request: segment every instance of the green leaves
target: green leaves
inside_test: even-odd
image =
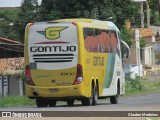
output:
[[[130,20],[132,26],[134,26],[138,27],[140,24],[140,15],[138,11],[140,10],[140,7],[138,3],[131,2],[130,0],[42,0],[42,2],[41,6],[38,6],[38,4],[37,0],[24,0],[20,9],[14,8],[16,9],[8,9],[0,10],[0,36],[12,39],[22,41],[23,43],[24,39],[24,30],[27,23],[37,21],[47,21],[59,19],[72,18],[93,18],[95,17],[93,11],[96,7],[98,11],[96,17],[101,20],[108,20],[108,18],[112,18],[112,20],[120,29],[122,28],[123,39],[129,41],[127,42],[130,46],[131,42],[130,35],[127,30],[123,27],[125,23],[126,20]],[[149,3],[151,11],[151,23],[157,24],[159,21],[158,6],[158,2],[154,0],[149,0]],[[144,11],[145,9],[145,3],[144,5]],[[1,20],[2,17],[5,20]],[[9,24],[13,22],[13,25]]]
[[[1,18],[0,23],[0,37],[8,38],[11,39],[15,40],[19,40],[19,36],[18,38],[19,34],[17,33],[17,29],[16,27],[18,23],[16,22],[18,19],[18,9],[14,8],[16,9],[1,9],[0,12],[0,20]]]
[[[24,41],[24,35],[25,27],[27,24],[28,23],[36,21],[38,21],[40,17],[39,15],[39,11],[38,4],[37,0],[24,0],[24,1],[21,6],[19,14],[19,25],[17,26],[18,28],[18,30],[20,34],[20,38],[22,41],[23,43]]]
[[[130,48],[133,42],[133,38],[130,30],[125,26],[123,26],[123,28],[121,30],[122,37],[125,42],[129,45]]]

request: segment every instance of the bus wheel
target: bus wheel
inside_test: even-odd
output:
[[[98,99],[98,88],[95,86],[93,89],[93,100],[92,105],[97,105]]]
[[[41,98],[37,98],[36,101],[37,108],[38,107],[47,107],[48,103],[49,102],[45,99]]]
[[[74,104],[74,99],[70,99],[68,100],[67,101],[67,105],[69,106],[73,106]]]
[[[110,99],[111,104],[117,104],[118,102],[118,96],[116,94],[115,96],[111,96]]]
[[[53,99],[49,100],[48,101],[49,107],[53,107],[56,106],[56,100],[51,100]]]
[[[92,98],[91,97],[89,98],[85,98],[81,100],[82,104],[82,105],[87,106],[91,106],[92,104]]]
[[[97,93],[95,89],[94,85],[92,85],[91,92],[91,96],[89,98],[85,98],[81,100],[82,104],[83,105],[87,106],[96,105],[97,103],[97,96],[98,98]]]
[[[118,83],[117,88],[117,95],[113,96],[110,97],[110,100],[111,104],[117,104],[118,103],[118,99],[120,94],[120,85]]]

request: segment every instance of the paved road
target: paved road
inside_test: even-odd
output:
[[[0,108],[0,112],[9,111],[15,111],[13,112],[20,111],[36,111],[34,112],[43,111],[48,111],[46,112],[52,114],[52,116],[46,118],[42,114],[43,118],[32,118],[34,120],[77,120],[101,120],[154,120],[147,116],[141,117],[125,116],[121,117],[109,116],[98,117],[98,116],[93,117],[94,114],[104,113],[105,111],[116,111],[111,113],[114,114],[121,114],[123,113],[117,111],[132,111],[136,113],[138,110],[138,112],[143,111],[143,113],[149,111],[153,111],[158,112],[159,117],[160,115],[160,92],[151,92],[153,93],[148,93],[146,94],[129,97],[120,97],[119,102],[119,104],[115,105],[111,105],[108,99],[104,100],[99,100],[99,104],[96,106],[81,106],[80,102],[77,102],[76,105],[71,107],[67,106],[65,102],[62,102],[60,103],[55,107],[38,108],[35,106],[20,107],[12,108]],[[75,117],[71,117],[69,116],[75,113],[69,111],[84,111],[79,113],[83,114]],[[89,117],[86,118],[86,117],[82,115],[88,112],[89,111],[93,112],[92,113]],[[59,112],[59,117],[57,117],[55,116],[57,111],[62,111],[64,112]],[[61,113],[65,113],[64,111],[68,112],[67,114],[69,113],[69,115],[62,115]],[[20,120],[23,118],[13,118],[12,119],[16,120]],[[0,118],[0,120],[6,120],[7,118]],[[24,118],[22,119],[25,120],[29,120],[30,118]],[[160,120],[160,117],[156,119],[159,120]],[[100,113],[98,113],[94,111],[98,111]],[[12,120],[10,119],[8,117],[8,120]],[[125,114],[128,115],[128,113]]]
[[[35,106],[20,107],[12,108],[0,108],[0,111],[160,111],[160,91],[158,92],[154,92],[141,95],[134,96],[128,97],[120,97],[119,102],[119,103],[115,105],[111,104],[110,105],[109,99],[107,99],[99,100],[99,102],[97,106],[81,106],[81,103],[77,101],[75,105],[71,107],[66,105],[66,102],[57,103],[59,104],[55,107],[38,108]]]

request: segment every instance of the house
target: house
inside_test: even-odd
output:
[[[146,44],[146,46],[142,48],[139,47],[140,43],[141,42],[137,41],[134,34],[135,34],[134,29],[131,30],[133,31],[131,31],[134,37],[134,40],[132,46],[130,48],[130,55],[131,57],[129,62],[131,63],[129,64],[138,64],[138,60],[137,57],[140,57],[140,63],[144,65],[154,65],[155,61],[154,56],[154,52],[152,44],[155,42],[155,38],[153,33],[151,29],[149,28],[140,28],[138,29],[139,31],[139,37],[140,39],[138,40],[144,40],[144,41]],[[140,53],[138,53],[138,50],[137,49],[141,50],[140,51]],[[137,54],[141,54],[139,55],[141,56],[137,56]]]
[[[23,74],[24,62],[24,58],[22,57],[18,58],[4,58],[0,59],[0,97],[4,97],[8,95],[18,95],[22,96],[24,93],[24,88],[23,90],[24,83],[22,75]]]
[[[159,65],[160,63],[160,27],[156,26],[154,26],[150,27],[154,30],[155,38],[155,43],[151,44],[153,45],[154,54],[155,52],[155,57],[156,65]]]
[[[130,48],[130,58],[124,60],[125,66],[124,64],[125,73],[130,75],[130,71],[133,75],[129,77],[134,77],[135,75],[142,76],[146,74],[146,69],[144,68],[152,68],[152,67],[155,63],[155,57],[153,47],[153,45],[152,45],[155,41],[154,33],[153,32],[151,28],[141,28],[131,29],[130,27],[130,23],[127,23],[127,27],[131,32],[134,39],[132,46]],[[143,47],[140,47],[140,42],[141,44],[142,40],[147,44]]]
[[[155,57],[153,47],[153,45],[151,44],[155,43],[155,37],[153,32],[151,28],[141,28],[140,30],[139,28],[140,36],[146,43],[146,46],[142,48],[141,49],[141,60],[143,65],[148,66],[153,66],[155,63]]]
[[[6,38],[0,38],[0,58],[10,58],[19,57],[23,57],[24,52],[24,48],[23,44],[17,41],[8,39]]]
[[[24,60],[23,56],[24,52],[24,48],[23,44],[17,41],[4,38],[0,38],[0,97],[4,97],[8,95],[23,95],[24,91],[23,90],[23,83],[22,76],[21,76],[23,72],[24,66]]]

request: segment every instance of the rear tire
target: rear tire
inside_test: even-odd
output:
[[[93,94],[93,100],[92,105],[97,105],[98,101],[98,89],[95,85],[94,87],[93,91],[94,89]]]
[[[42,98],[38,98],[37,97],[36,102],[37,107],[47,107],[48,106],[48,102],[47,99]]]
[[[117,104],[118,102],[118,96],[117,95],[115,96],[111,96],[110,99],[111,104]]]
[[[74,104],[74,99],[69,99],[71,100],[67,100],[67,105],[69,106],[73,106]]]
[[[85,98],[81,100],[82,104],[82,105],[87,106],[91,106],[92,104],[92,99],[90,98]]]
[[[55,107],[56,105],[56,100],[51,100],[53,99],[49,100],[48,101],[49,107]]]
[[[120,85],[118,81],[117,88],[117,94],[115,96],[111,96],[110,99],[111,104],[117,104],[118,102],[118,101],[120,94]]]
[[[85,98],[81,100],[82,104],[82,105],[89,106],[93,105],[97,105],[98,99],[98,91],[97,86],[96,88],[94,84],[92,84],[91,92],[91,96],[89,98]]]

